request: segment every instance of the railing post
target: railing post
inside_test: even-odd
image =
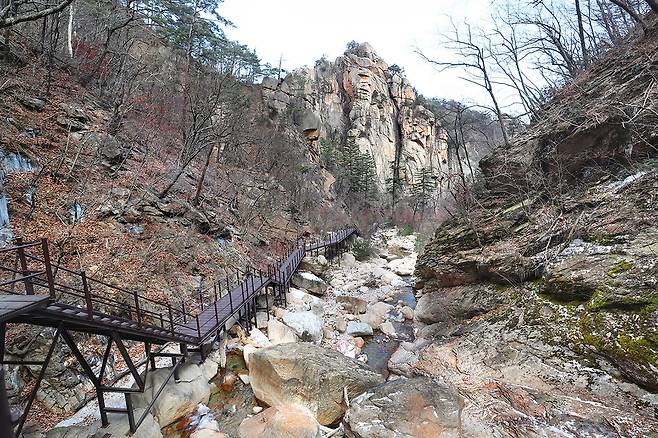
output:
[[[170,323],[171,330],[172,336],[175,332],[174,327],[174,321],[172,308],[170,303],[168,302],[167,301],[167,305]]]
[[[219,324],[219,319],[218,315],[217,302],[218,301],[217,294],[217,289],[215,285],[214,299],[215,297],[214,304],[214,308],[216,319],[216,324]],[[221,289],[220,291],[220,297],[221,295]]]
[[[52,271],[52,266],[51,264],[49,251],[47,238],[42,238],[41,241],[42,245],[42,249],[47,280],[49,289],[50,297],[55,300],[55,290],[54,279]]]
[[[205,310],[204,309],[203,297],[202,290],[203,281],[204,280],[200,279],[198,289],[199,299],[201,311]]]
[[[137,315],[137,321],[139,326],[141,327],[142,323],[142,318],[139,303],[138,295],[136,289],[133,293],[134,297]]]
[[[186,302],[182,301],[181,302],[183,317],[183,322],[186,323],[187,323],[187,317],[185,307],[185,303]]]
[[[81,272],[81,276],[87,311],[88,319],[93,319],[93,307],[89,288],[86,274],[85,270]]]
[[[21,267],[21,274],[25,277],[29,276],[29,272],[25,255],[25,250],[22,246],[23,242],[21,238],[17,238],[16,243],[18,247],[18,255]],[[34,295],[34,290],[32,282],[30,279],[24,278],[24,284],[26,292],[26,295]]]
[[[232,291],[229,287],[228,292],[230,305],[231,315],[232,315],[234,311],[232,297]],[[228,283],[228,278],[227,280],[227,285]]]
[[[201,337],[200,324],[199,319],[199,315],[197,315],[196,317],[196,321],[198,336],[200,340]]]

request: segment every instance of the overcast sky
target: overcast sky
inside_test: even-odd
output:
[[[283,55],[283,69],[290,70],[303,66],[311,66],[324,54],[332,61],[344,52],[346,44],[352,40],[369,42],[388,64],[397,64],[405,69],[406,75],[414,86],[424,95],[477,102],[486,102],[486,98],[481,90],[458,79],[461,73],[456,71],[438,73],[414,53],[414,48],[419,47],[436,57],[441,57],[441,49],[438,45],[439,33],[450,29],[449,15],[457,23],[467,22],[474,24],[482,23],[491,16],[490,0],[334,0],[330,1],[308,0],[226,0],[220,6],[219,13],[233,22],[236,27],[227,31],[228,36],[255,49],[262,60],[276,66]]]

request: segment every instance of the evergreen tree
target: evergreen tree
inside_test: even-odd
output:
[[[372,200],[376,194],[376,168],[374,159],[372,155],[368,153],[362,153],[354,141],[349,141],[344,147],[340,154],[339,162],[341,166],[345,179],[346,178],[349,193],[363,195],[364,200]]]
[[[214,67],[222,72],[236,76],[253,78],[259,73],[260,61],[256,54],[245,46],[226,38],[223,28],[227,26],[233,26],[231,22],[218,13],[218,7],[224,0],[147,0],[146,8],[149,12],[149,17],[157,32],[171,45],[185,51],[189,66],[194,59],[197,63]]]
[[[412,191],[412,196],[414,199],[415,211],[421,210],[421,217],[426,208],[429,204],[437,187],[437,177],[431,169],[423,168],[414,174],[414,181]]]
[[[390,164],[391,174],[392,176],[386,179],[386,184],[387,192],[391,195],[392,202],[392,206],[394,209],[398,201],[403,188],[403,183],[402,179],[399,174],[399,169],[396,169],[396,162],[391,160]]]

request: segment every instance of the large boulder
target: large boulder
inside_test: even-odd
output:
[[[294,274],[292,278],[292,282],[296,287],[304,289],[316,295],[324,295],[327,289],[327,285],[325,281],[318,277],[314,274],[310,272],[299,272]]]
[[[314,417],[312,413],[302,408],[296,407],[279,407],[281,408],[270,407],[256,415],[243,420],[239,427],[238,434],[239,438],[320,438],[323,436],[319,424]]]
[[[365,314],[360,316],[359,319],[373,327],[379,327],[382,323],[386,321],[388,317],[390,312],[395,309],[392,305],[382,302],[378,302],[368,307]]]
[[[323,320],[311,311],[303,311],[301,312],[289,312],[283,315],[283,320],[284,324],[291,328],[294,332],[302,341],[313,342],[321,342],[323,335]]]
[[[402,276],[409,276],[414,273],[417,257],[413,256],[414,257],[404,257],[406,258],[395,259],[388,262],[388,268],[396,274]]]
[[[455,390],[430,378],[419,377],[410,379],[403,378],[388,382],[369,391],[352,400],[343,422],[346,435],[351,438],[392,437],[428,437],[436,438],[460,436],[460,419],[461,399]]]
[[[416,319],[421,322],[427,324],[460,322],[490,311],[503,302],[505,292],[497,290],[493,285],[479,284],[468,286],[460,286],[440,289],[422,296],[417,303],[414,314]]]
[[[345,387],[350,399],[383,382],[383,378],[364,364],[349,358],[335,351],[306,343],[295,343],[272,346],[253,353],[250,360],[250,371],[251,385],[256,397],[271,406],[279,408],[294,405],[309,409],[321,425],[330,425],[336,423],[344,414],[346,408],[343,393]]]
[[[119,164],[124,159],[125,151],[123,145],[114,137],[108,134],[89,133],[85,139],[85,142],[95,148],[100,156],[110,164]]]
[[[300,268],[305,271],[309,271],[318,276],[319,276],[325,273],[329,266],[327,259],[323,255],[313,256],[306,255],[301,263]]]
[[[274,318],[271,318],[268,322],[268,337],[273,344],[277,344],[294,342],[298,342],[299,338],[296,333],[293,329]]]
[[[302,309],[304,310],[308,310],[321,304],[320,299],[301,290],[291,287],[286,294],[286,298],[288,306],[298,310]]]
[[[179,381],[177,382],[171,379],[157,399],[151,411],[158,424],[164,427],[192,411],[194,411],[199,403],[207,403],[210,397],[212,386],[209,382],[217,373],[218,366],[214,361],[206,360],[201,366],[189,361],[179,369]],[[137,409],[146,408],[171,371],[167,368],[161,368],[148,373],[144,393],[133,394],[133,406]]]

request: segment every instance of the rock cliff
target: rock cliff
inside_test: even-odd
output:
[[[299,69],[282,79],[267,77],[262,82],[263,97],[273,116],[290,114],[308,141],[311,155],[317,160],[320,155],[321,147],[328,144],[339,145],[354,142],[362,153],[370,153],[374,159],[380,187],[384,187],[387,179],[392,176],[392,163],[399,163],[401,179],[409,184],[413,183],[413,177],[421,168],[431,168],[436,174],[451,164],[445,133],[432,112],[417,103],[417,93],[398,68],[390,66],[378,56],[369,44],[364,43],[347,51],[333,62],[322,59],[312,68]]]
[[[658,208],[658,152],[651,120],[656,109],[656,92],[652,85],[657,66],[650,61],[658,46],[654,38],[630,41],[606,55],[559,92],[527,132],[480,163],[487,187],[476,194],[481,207],[460,218],[443,223],[418,259],[416,270],[423,288],[416,315],[419,322],[426,324],[420,335],[435,340],[435,351],[424,350],[425,370],[429,375],[444,361],[459,363],[458,371],[473,376],[487,375],[486,368],[497,370],[499,383],[523,384],[535,391],[552,391],[603,404],[643,418],[635,420],[636,430],[611,422],[621,436],[640,436],[639,430],[656,432],[656,423],[642,424],[656,414],[658,385],[658,273],[656,212]],[[582,416],[595,423],[597,416],[593,413]]]

